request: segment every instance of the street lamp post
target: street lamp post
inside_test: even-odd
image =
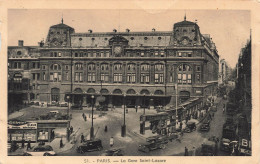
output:
[[[126,133],[126,129],[125,118],[125,109],[126,103],[125,98],[126,100],[126,96],[124,93],[124,120],[121,131],[121,136],[124,137],[125,137]]]
[[[90,131],[90,139],[93,139],[94,137],[94,133],[93,120],[93,115],[94,101],[94,95],[91,96],[92,102],[92,123]]]
[[[144,105],[143,103],[144,107],[144,113],[142,114],[145,114],[145,93],[144,95]]]
[[[70,96],[68,94],[67,98],[68,102],[68,106],[67,115],[69,119],[69,112],[70,106],[69,102],[70,100]]]
[[[176,110],[175,114],[176,120],[176,126],[177,128],[177,123],[178,119],[177,121],[178,117],[178,113],[177,115],[178,110],[177,112],[178,108],[178,97],[177,96],[178,92],[177,88],[178,90],[177,85],[176,83],[175,87],[176,95]]]

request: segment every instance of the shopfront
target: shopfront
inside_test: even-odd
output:
[[[32,142],[36,142],[37,140],[37,123],[35,122],[17,121],[9,121],[8,124],[8,142],[15,141],[19,143],[20,142],[22,142],[23,138],[25,142],[29,142],[28,141]]]

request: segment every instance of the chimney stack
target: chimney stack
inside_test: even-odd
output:
[[[156,31],[154,27],[152,30],[154,33]]]
[[[118,31],[116,29],[112,29],[114,30],[112,31],[116,33]]]
[[[18,46],[23,47],[23,40],[18,40]]]
[[[91,33],[94,32],[90,29],[88,30],[90,34]]]
[[[129,29],[125,29],[127,30],[125,31],[129,33],[131,31]]]

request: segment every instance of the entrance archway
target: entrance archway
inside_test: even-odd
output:
[[[51,91],[51,101],[58,102],[59,102],[60,96],[60,89],[58,88],[52,88]]]
[[[73,96],[74,104],[78,105],[82,105],[83,101],[83,90],[80,88],[76,88],[74,91],[75,94],[73,95],[74,97]]]

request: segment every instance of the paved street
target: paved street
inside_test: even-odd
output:
[[[127,133],[126,137],[121,137],[121,127],[123,123],[123,110],[119,108],[114,109],[116,110],[104,112],[106,115],[100,116],[100,111],[94,111],[94,125],[96,138],[101,139],[104,149],[101,151],[88,152],[84,154],[80,154],[76,152],[76,147],[80,145],[80,137],[82,133],[85,137],[85,139],[89,139],[90,130],[91,124],[91,110],[90,108],[79,111],[77,110],[71,111],[72,117],[71,124],[76,132],[76,137],[77,141],[75,145],[69,150],[58,153],[58,155],[65,156],[79,156],[83,155],[92,156],[97,156],[102,154],[106,150],[110,149],[109,141],[110,137],[114,137],[114,144],[113,148],[119,148],[123,149],[126,156],[144,156],[167,155],[165,156],[174,155],[183,155],[185,145],[190,151],[194,147],[197,149],[199,149],[202,143],[210,137],[215,136],[220,139],[222,135],[222,128],[225,121],[225,115],[222,111],[224,100],[217,98],[217,107],[218,109],[214,117],[211,122],[211,127],[209,132],[199,132],[199,130],[195,131],[191,133],[185,133],[181,140],[181,143],[175,140],[168,143],[166,149],[159,149],[146,153],[138,151],[138,145],[145,142],[146,137],[153,135],[149,129],[144,136],[139,133],[140,122],[139,119],[143,113],[143,109],[139,109],[137,113],[134,109],[128,109],[128,113],[126,115],[126,119]],[[53,110],[57,110],[60,112],[65,114],[67,112],[66,108],[55,109],[54,107],[48,108],[35,107],[32,107],[21,110],[17,118],[23,120],[36,117],[38,115],[46,113]],[[156,110],[150,110],[146,109],[146,114],[156,113]],[[82,114],[83,112],[87,117],[87,121],[84,121]],[[104,128],[107,124],[108,128],[108,132],[104,132]],[[219,155],[228,155],[223,152],[219,151]],[[21,111],[23,114],[21,115]]]

